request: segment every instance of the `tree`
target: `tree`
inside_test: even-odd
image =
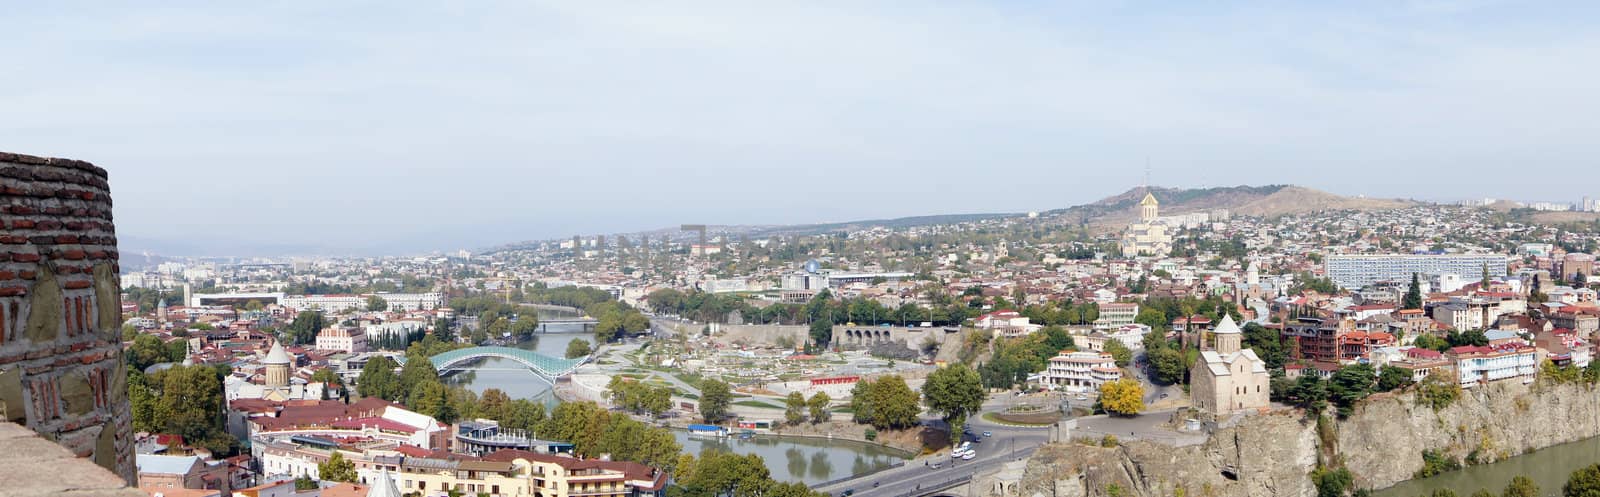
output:
[[[866,411],[872,415],[868,423],[879,429],[902,429],[917,425],[920,413],[919,395],[908,386],[903,377],[896,375],[888,375],[871,382],[864,402]]]
[[[1113,339],[1105,341],[1104,351],[1112,355],[1118,367],[1125,367],[1132,362],[1133,352],[1119,340]]]
[[[565,357],[569,359],[574,359],[589,355],[592,351],[589,342],[580,338],[576,338],[569,342],[566,348]]]
[[[1288,394],[1291,399],[1295,401],[1295,405],[1315,411],[1320,411],[1325,408],[1328,397],[1327,384],[1319,378],[1312,372],[1307,372],[1298,378],[1290,388]]]
[[[785,399],[785,418],[787,423],[791,425],[797,425],[805,419],[807,408],[806,399],[799,391],[792,391]]]
[[[924,401],[930,411],[941,414],[949,427],[949,434],[953,443],[959,436],[960,430],[969,415],[980,410],[984,401],[987,397],[978,373],[964,364],[958,363],[938,369],[927,376],[922,390]]]
[[[357,387],[362,396],[380,398],[393,401],[399,399],[402,392],[399,378],[393,371],[399,366],[395,361],[386,356],[374,356],[366,363],[357,379]]]
[[[700,383],[701,396],[699,400],[698,407],[705,421],[709,423],[717,423],[727,417],[732,397],[731,387],[727,383],[714,379],[705,379]]]
[[[827,347],[831,341],[833,323],[829,321],[815,321],[810,324],[809,335],[812,341],[822,347]]]
[[[1143,401],[1144,391],[1142,385],[1136,380],[1129,378],[1123,378],[1116,381],[1102,384],[1100,391],[1100,404],[1109,414],[1124,416],[1132,416],[1141,412],[1145,408]]]
[[[1185,374],[1184,359],[1182,353],[1167,346],[1163,346],[1158,348],[1146,350],[1151,366],[1151,379],[1157,383],[1167,385],[1179,383],[1183,380]]]
[[[1512,479],[1502,493],[1502,497],[1539,497],[1539,488],[1531,478],[1522,475],[1518,475]]]
[[[1423,298],[1421,293],[1419,276],[1417,273],[1413,273],[1410,285],[1402,301],[1402,309],[1421,309],[1423,305]]]
[[[320,478],[325,481],[348,482],[355,482],[358,478],[353,461],[346,460],[340,451],[335,450],[329,460],[318,464],[318,471]]]
[[[808,400],[809,414],[812,423],[819,423],[828,421],[831,417],[831,412],[829,408],[832,399],[824,392],[819,391]]]
[[[1338,408],[1341,416],[1348,416],[1355,403],[1368,396],[1372,393],[1376,375],[1370,364],[1354,364],[1340,368],[1330,379],[1328,390],[1333,401]]]
[[[300,311],[286,328],[287,336],[291,344],[304,344],[313,343],[317,335],[325,325],[323,317],[319,311]]]
[[[324,383],[325,387],[324,392],[324,400],[326,400],[328,395],[342,389],[343,385],[342,380],[331,368],[323,368],[315,371],[311,377],[311,381]]]
[[[371,295],[366,300],[366,309],[373,312],[389,310],[389,305],[385,299],[377,295]]]
[[[1380,368],[1378,377],[1376,390],[1382,392],[1390,391],[1408,386],[1412,383],[1411,375],[1406,370],[1394,366],[1386,365]]]
[[[294,481],[295,490],[300,491],[318,489],[320,486],[317,481],[307,476],[302,475],[296,478]]]
[[[1242,345],[1254,351],[1263,361],[1269,370],[1281,369],[1287,360],[1287,351],[1282,341],[1281,334],[1277,331],[1253,322],[1245,324],[1242,329]]]
[[[1567,497],[1600,497],[1600,463],[1584,467],[1572,473],[1562,490],[1562,496]]]

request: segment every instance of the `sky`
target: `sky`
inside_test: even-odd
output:
[[[1148,164],[1152,184],[1175,187],[1297,184],[1348,195],[1448,200],[1485,197],[1569,201],[1600,194],[1594,141],[1600,134],[1600,2],[1397,1],[1345,2],[868,2],[368,1],[364,2],[201,2],[152,7],[136,2],[23,2],[5,7],[5,40],[0,47],[0,150],[87,160],[110,170],[118,231],[126,251],[407,253],[698,224],[791,224],[935,214],[1045,210],[1089,202],[1141,184]]]

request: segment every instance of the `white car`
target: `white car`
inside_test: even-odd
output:
[[[975,458],[975,451],[969,449],[960,459],[967,460],[971,460]]]

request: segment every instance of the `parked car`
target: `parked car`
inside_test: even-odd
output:
[[[967,460],[971,460],[975,458],[975,451],[969,449],[960,459]]]
[[[854,490],[852,489],[847,489],[839,493],[840,497],[849,497],[854,494]]]
[[[992,432],[988,431],[984,431],[982,434],[982,436],[987,438],[992,436]]]

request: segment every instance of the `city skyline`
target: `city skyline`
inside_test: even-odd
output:
[[[1578,174],[1591,164],[1581,146],[1596,130],[1589,91],[1600,75],[1571,61],[1593,59],[1600,47],[1583,20],[1597,7],[1581,3],[1528,6],[1490,2],[1374,2],[1362,9],[1236,4],[1196,7],[972,5],[907,10],[878,5],[769,7],[704,4],[691,7],[516,3],[487,6],[190,6],[178,8],[30,5],[13,12],[24,42],[0,49],[26,77],[0,81],[0,98],[14,119],[0,125],[8,151],[88,159],[113,171],[121,236],[130,241],[205,246],[215,253],[288,244],[362,253],[423,251],[675,226],[680,223],[793,224],[938,214],[1039,211],[1087,203],[1141,183],[1149,162],[1155,184],[1179,186],[1297,184],[1341,194],[1446,201],[1481,197],[1573,201],[1587,195],[1581,182],[1504,182],[1500,170],[1536,170],[1548,178]]]

